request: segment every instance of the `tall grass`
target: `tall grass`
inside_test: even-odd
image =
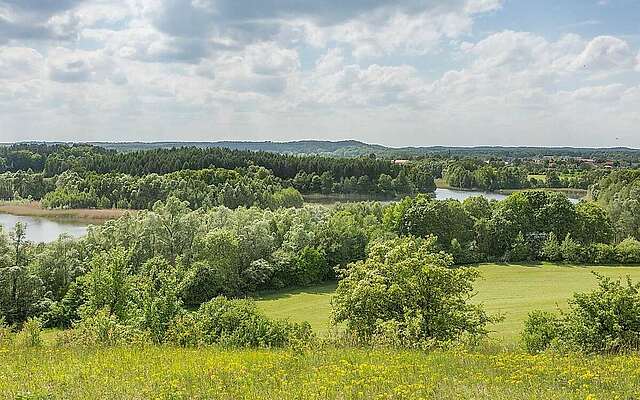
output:
[[[471,352],[459,350],[425,352],[392,350],[339,349],[327,348],[298,353],[289,351],[269,350],[182,349],[165,347],[127,348],[87,348],[0,350],[0,398],[8,399],[424,399],[631,399],[640,397],[640,358],[636,356],[529,355],[518,352]]]

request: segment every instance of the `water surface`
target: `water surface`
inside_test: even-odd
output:
[[[391,198],[386,198],[378,196],[372,196],[360,194],[345,194],[341,195],[304,195],[305,202],[311,203],[328,205],[347,202],[374,201],[379,201],[385,203],[397,201],[397,199]],[[437,188],[434,193],[436,199],[441,200],[453,199],[454,200],[463,201],[470,197],[482,196],[490,200],[503,200],[509,196],[505,194],[493,192],[488,192],[473,190],[458,190],[442,188]],[[570,201],[574,203],[580,202],[578,198],[568,196]]]
[[[34,242],[51,242],[55,240],[62,234],[67,234],[73,237],[80,237],[86,235],[88,224],[83,222],[48,219],[40,217],[18,216],[8,214],[0,213],[0,224],[6,232],[12,230],[14,226],[17,222],[23,222],[26,226],[26,235],[28,240]]]

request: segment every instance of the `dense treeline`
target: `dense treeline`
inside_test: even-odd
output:
[[[547,163],[516,162],[508,165],[504,161],[498,160],[483,161],[475,158],[448,160],[442,170],[442,177],[449,186],[457,188],[470,189],[479,189],[489,191],[504,189],[551,188],[568,188],[585,190],[605,176],[609,174],[608,170],[599,169],[578,164],[572,164],[565,162],[560,162],[556,165],[551,166]]]
[[[195,170],[211,168],[236,169],[256,165],[271,170],[275,176],[286,179],[294,178],[299,172],[320,175],[326,171],[336,179],[365,176],[376,178],[382,174],[396,177],[402,168],[386,160],[374,157],[342,158],[283,155],[274,153],[233,150],[222,148],[208,148],[187,147],[168,149],[157,149],[124,153],[119,153],[98,147],[82,145],[25,145],[0,148],[0,171],[27,171],[44,172],[46,176],[57,175],[72,168],[75,172],[90,171],[104,174],[114,172],[139,176],[150,174],[166,174],[186,169]]]
[[[196,208],[210,208],[221,204],[229,208],[257,206],[262,208],[301,207],[304,199],[296,189],[283,186],[280,179],[275,177],[266,169],[259,167],[251,167],[244,170],[206,169],[196,171],[185,170],[165,175],[151,174],[141,177],[115,173],[103,174],[90,173],[83,177],[75,173],[67,171],[57,177],[55,190],[48,193],[43,197],[42,205],[48,208],[103,208],[150,209],[156,201],[163,201],[172,196],[188,202]]]
[[[601,205],[607,210],[615,226],[615,234],[618,241],[629,236],[640,238],[640,170],[623,170],[616,171],[604,178],[591,188],[591,196]]]
[[[436,190],[432,172],[424,162],[405,166],[395,165],[390,161],[369,157],[346,159],[323,157],[303,157],[279,155],[274,153],[191,148],[149,150],[123,154],[95,147],[75,145],[71,146],[20,145],[4,148],[6,164],[0,164],[0,171],[8,170],[0,176],[0,199],[27,198],[40,199],[52,190],[53,181],[57,192],[49,194],[47,204],[52,207],[116,207],[149,208],[154,201],[165,199],[164,192],[192,190],[209,199],[179,196],[197,207],[204,205],[266,205],[269,201],[260,198],[270,196],[278,190],[275,186],[292,187],[302,193],[343,194],[363,194],[390,197],[415,193],[427,193]],[[159,191],[154,197],[141,202],[134,198],[137,194],[125,195],[122,191],[137,192],[136,185],[143,191],[148,190],[150,185]],[[212,200],[211,197],[224,198],[229,196],[241,199],[228,201]],[[124,184],[124,189],[112,194],[106,187],[117,188]],[[214,170],[217,178],[210,178]],[[42,183],[35,186],[31,181]],[[253,173],[256,169],[262,172]],[[201,173],[193,171],[209,171]]]
[[[204,142],[162,142],[142,143],[138,142],[120,143],[110,143],[102,142],[93,144],[110,149],[114,149],[122,152],[163,148],[169,148],[186,146],[203,148],[220,147],[241,150],[264,151],[283,154],[330,155],[336,157],[357,157],[375,154],[380,157],[393,158],[446,157],[481,157],[486,159],[497,158],[541,158],[545,156],[560,157],[581,157],[600,160],[606,160],[611,159],[624,162],[637,162],[640,158],[640,151],[636,149],[622,148],[526,147],[485,146],[465,147],[449,147],[441,146],[393,148],[351,140],[337,141],[303,140],[290,142],[258,142],[236,141]]]
[[[93,296],[117,296],[114,286],[130,285],[132,298],[117,301],[132,302],[137,293],[134,281],[159,278],[156,274],[174,270],[172,289],[182,304],[196,306],[221,295],[237,297],[260,290],[311,284],[335,278],[334,268],[362,258],[370,238],[379,234],[383,208],[376,204],[361,204],[331,209],[322,207],[290,208],[272,211],[255,208],[232,210],[220,206],[209,211],[191,211],[186,203],[171,197],[166,203],[157,202],[153,210],[130,214],[120,219],[92,229],[87,236],[79,240],[64,238],[49,244],[34,244],[26,242],[24,227],[19,225],[8,234],[0,233],[0,313],[9,322],[18,322],[32,316],[42,316],[47,324],[66,326],[81,316]],[[131,306],[107,302],[111,309]]]
[[[11,232],[11,237],[2,234],[0,255],[3,293],[0,301],[2,313],[11,321],[19,321],[28,316],[45,313],[50,323],[69,324],[78,311],[64,305],[78,303],[85,273],[115,259],[121,259],[126,274],[143,274],[149,261],[167,263],[178,270],[185,280],[178,295],[185,304],[198,305],[219,295],[241,296],[255,291],[316,283],[335,278],[335,270],[351,262],[364,259],[368,243],[378,239],[398,237],[434,237],[434,250],[450,253],[457,264],[490,260],[518,261],[537,260],[606,263],[640,263],[640,244],[635,236],[617,241],[614,234],[617,228],[602,207],[590,202],[572,203],[561,194],[535,191],[514,194],[502,202],[490,202],[480,196],[463,201],[438,201],[422,195],[386,206],[375,203],[361,203],[331,208],[317,207],[266,209],[241,207],[234,211],[224,206],[191,211],[186,203],[174,197],[154,205],[153,210],[130,215],[91,230],[88,236],[77,241],[62,239],[51,244],[32,245],[24,242],[24,231]]]
[[[501,202],[490,202],[482,197],[472,197],[461,203],[457,201],[436,201],[424,196],[409,198],[388,208],[385,215],[385,222],[390,230],[402,235],[413,235],[421,237],[436,235],[440,249],[452,253],[458,263],[489,261],[533,261],[537,260],[564,261],[575,263],[640,263],[640,236],[618,237],[613,233],[618,229],[605,210],[594,202],[581,202],[574,206],[563,194],[541,191],[515,193]]]

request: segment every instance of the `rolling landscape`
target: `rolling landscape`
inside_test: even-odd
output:
[[[640,2],[632,0],[530,1],[484,0],[0,0],[0,400],[308,400],[640,400]]]

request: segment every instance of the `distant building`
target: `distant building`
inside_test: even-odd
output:
[[[393,163],[397,165],[404,165],[409,163],[410,161],[411,160],[402,159],[400,160],[394,160]]]

